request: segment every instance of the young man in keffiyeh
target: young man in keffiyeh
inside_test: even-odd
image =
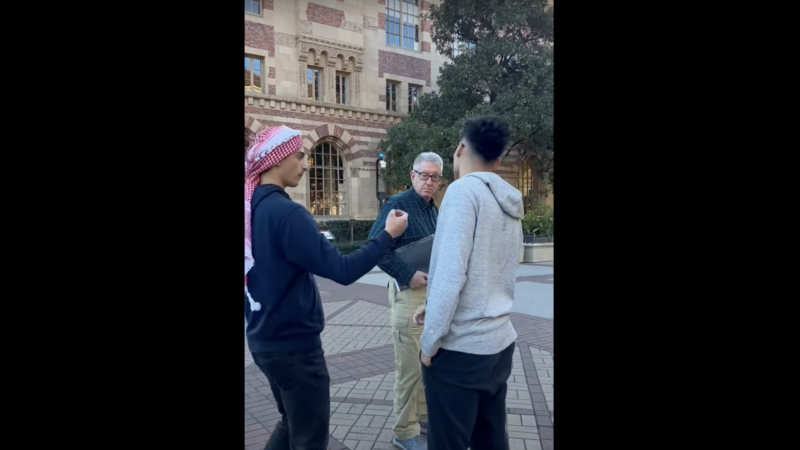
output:
[[[371,270],[385,254],[393,248],[393,240],[406,230],[408,215],[400,210],[390,215],[384,232],[369,241],[357,252],[344,256],[328,242],[305,207],[291,200],[284,188],[298,186],[307,168],[301,133],[283,126],[259,132],[246,155],[245,200],[245,308],[247,341],[255,363],[266,376],[282,417],[266,445],[264,450],[282,450],[293,449],[326,450],[328,441],[330,410],[329,375],[324,357],[320,335],[324,327],[324,313],[314,274],[327,278],[344,285],[352,284]]]

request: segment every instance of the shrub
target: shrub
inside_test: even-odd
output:
[[[319,222],[318,223],[320,230],[328,230],[334,235],[336,243],[350,243],[350,225],[349,220],[331,220]],[[374,220],[356,220],[353,229],[353,239],[356,241],[367,241],[369,233],[374,223]]]
[[[525,235],[552,236],[554,232],[554,210],[545,204],[538,204],[526,214],[522,220],[523,231]]]
[[[333,241],[333,245],[343,254],[349,254],[361,248],[368,241],[364,240],[360,241],[354,241],[352,245],[349,240],[339,242]]]

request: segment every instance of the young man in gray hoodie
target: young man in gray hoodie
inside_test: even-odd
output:
[[[507,380],[511,374],[514,343],[517,335],[509,319],[515,292],[518,257],[523,240],[521,224],[523,205],[521,192],[494,173],[511,140],[509,123],[498,117],[475,117],[465,122],[453,164],[456,181],[449,186],[442,204],[433,246],[428,283],[427,312],[420,311],[419,321],[424,321],[424,330],[421,338],[423,378],[429,416],[428,445],[431,450],[507,450],[509,445],[506,430],[506,402]]]

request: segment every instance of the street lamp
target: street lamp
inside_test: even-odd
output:
[[[386,168],[386,163],[383,152],[382,154],[381,152],[376,160],[376,195],[378,202],[378,210],[380,211],[387,196],[384,185],[384,190],[381,190],[380,181],[380,170]]]

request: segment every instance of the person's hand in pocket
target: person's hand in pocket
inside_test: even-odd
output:
[[[421,353],[420,360],[422,364],[426,367],[428,367],[431,365],[432,361],[432,357],[430,357],[426,355],[423,353]]]

